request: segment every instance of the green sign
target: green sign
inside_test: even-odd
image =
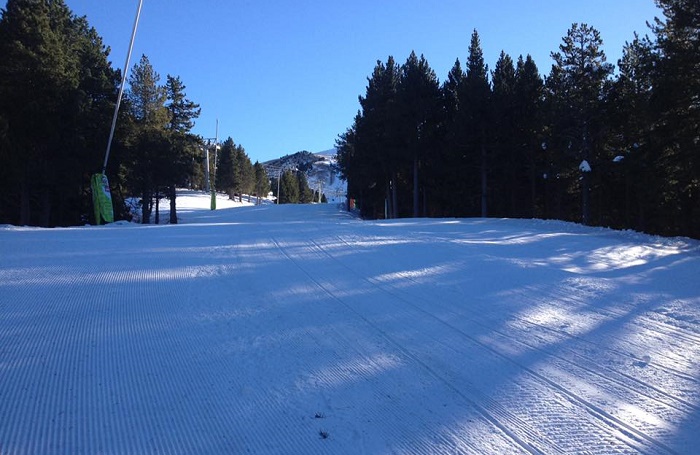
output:
[[[91,179],[91,185],[96,224],[108,223],[112,223],[114,220],[112,200],[107,176],[103,174],[94,174]]]

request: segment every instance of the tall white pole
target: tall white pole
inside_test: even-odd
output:
[[[209,150],[210,144],[208,139],[206,144],[204,148],[205,158],[205,192],[210,192],[210,174],[209,170],[210,166],[209,157]]]
[[[281,204],[280,203],[280,183],[282,172],[282,168],[281,166],[278,170],[278,174],[277,191],[277,205]]]
[[[216,178],[216,174],[218,159],[218,151],[219,147],[218,140],[218,132],[219,122],[217,117],[216,121],[215,140],[215,150],[214,171],[214,179]]]
[[[213,174],[211,183],[210,188],[211,186],[211,202],[210,206],[211,210],[216,210],[216,187],[215,183],[217,166],[218,156],[218,119],[216,119],[216,126],[214,144],[215,155],[214,159]]]
[[[102,173],[105,173],[111,149],[111,146],[115,130],[119,110],[124,90],[127,77],[136,34],[142,8],[143,0],[139,0],[139,3],[134,23],[131,37],[123,72],[122,79],[114,112],[105,157],[103,164]]]

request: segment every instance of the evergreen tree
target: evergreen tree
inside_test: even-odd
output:
[[[408,153],[412,166],[413,186],[412,190],[413,198],[413,217],[419,217],[419,169],[431,162],[430,152],[436,148],[438,126],[440,119],[440,88],[436,75],[422,54],[419,60],[413,51],[401,69],[401,74],[397,95],[397,99],[400,119],[401,135],[405,149]],[[423,190],[424,194],[430,180],[430,176],[424,177]]]
[[[397,106],[397,93],[400,77],[400,68],[390,55],[386,64],[378,61],[368,82],[365,96],[359,96],[361,110],[355,118],[353,126],[338,139],[338,161],[341,172],[348,181],[348,196],[358,200],[362,216],[376,218],[387,212],[388,217],[398,216],[398,191],[401,163],[405,159],[401,145],[399,110]]]
[[[239,199],[242,203],[242,195],[244,194],[248,195],[248,202],[250,202],[250,197],[255,190],[255,171],[252,162],[241,145],[240,150],[242,154],[241,161],[241,179],[239,195]]]
[[[215,178],[216,188],[230,195],[233,194],[234,184],[234,163],[236,152],[236,146],[232,138],[228,137],[222,144],[218,156],[217,170]]]
[[[619,72],[607,99],[607,109],[612,131],[609,147],[615,152],[614,164],[608,177],[608,193],[604,223],[613,227],[626,227],[640,230],[659,229],[659,208],[663,206],[660,188],[664,187],[665,173],[657,160],[656,147],[653,143],[653,111],[651,105],[653,86],[651,71],[654,65],[653,45],[648,38],[641,38],[635,34],[634,41],[625,44],[622,57],[618,63]]]
[[[280,193],[278,196],[280,204],[295,204],[299,202],[299,184],[297,178],[293,172],[289,170],[287,170],[282,173],[280,185]]]
[[[170,224],[177,224],[176,199],[176,187],[185,183],[188,177],[194,170],[192,164],[199,155],[198,138],[191,133],[194,123],[194,119],[198,117],[201,111],[198,105],[186,98],[185,87],[180,78],[168,75],[165,87],[168,101],[166,105],[169,115],[168,131],[170,135],[171,151],[171,160],[166,161],[167,167],[165,168],[166,178],[169,182],[167,186],[168,196],[170,200]]]
[[[449,119],[455,118],[460,108],[460,99],[459,95],[461,86],[466,76],[462,67],[459,59],[457,59],[454,64],[442,86],[443,104],[446,114]]]
[[[521,174],[521,179],[526,173],[527,182],[522,194],[523,198],[522,203],[523,207],[529,207],[528,211],[522,210],[519,215],[533,217],[537,216],[538,196],[537,182],[543,167],[543,155],[541,146],[542,142],[543,128],[542,101],[543,97],[543,82],[533,58],[529,55],[524,59],[519,57],[516,68],[514,97],[515,137],[515,147],[520,151],[519,155],[523,158],[522,162],[527,171]],[[526,193],[530,196],[527,204],[524,199]]]
[[[607,63],[605,54],[602,48],[603,42],[597,30],[585,24],[574,23],[567,33],[559,47],[560,51],[552,53],[552,57],[555,62],[553,78],[558,84],[554,89],[554,102],[559,106],[558,112],[566,111],[567,125],[559,125],[559,131],[553,132],[566,142],[566,151],[576,160],[570,168],[570,173],[574,167],[581,172],[572,172],[574,189],[579,180],[576,176],[580,176],[580,188],[582,212],[581,221],[585,224],[591,224],[590,194],[591,190],[591,166],[595,167],[603,161],[601,156],[603,139],[604,122],[600,115],[604,93],[605,84],[613,70],[613,66]]]
[[[159,199],[159,189],[168,185],[168,178],[163,171],[172,159],[167,129],[170,122],[170,114],[165,104],[167,99],[167,92],[166,87],[159,85],[160,77],[151,64],[147,56],[143,55],[139,63],[134,66],[129,78],[129,90],[127,94],[131,114],[136,126],[136,138],[131,151],[129,166],[125,170],[132,189],[142,195],[142,223],[149,224],[154,198]]]
[[[99,168],[102,157],[94,152],[105,146],[108,124],[105,120],[112,110],[116,91],[117,73],[111,69],[102,40],[84,18],[76,18],[62,0],[43,2],[28,0],[8,0],[0,21],[0,140],[0,195],[0,222],[48,226],[77,224],[86,221],[90,211],[89,175]]]
[[[304,172],[297,172],[298,191],[299,197],[298,203],[307,204],[313,202],[313,192],[309,187],[308,180]]]
[[[454,194],[463,193],[465,186],[463,180],[462,170],[466,153],[465,147],[466,137],[462,122],[463,115],[461,109],[460,98],[465,77],[460,61],[457,59],[441,88],[443,103],[443,113],[442,125],[444,130],[440,161],[443,165],[439,173],[434,173],[440,188],[434,195],[433,201],[442,207],[439,213],[446,216],[456,216],[463,213],[464,207],[455,204],[455,199],[459,200],[463,198],[454,198]]]
[[[143,129],[150,128],[161,130],[166,129],[171,123],[170,112],[166,106],[167,96],[167,88],[159,84],[160,80],[160,76],[155,70],[146,55],[142,55],[141,59],[133,68],[129,76],[129,86],[128,96],[130,103],[131,113],[138,123]],[[184,120],[177,120],[176,123],[182,123]]]
[[[516,128],[517,114],[515,109],[516,99],[516,71],[514,63],[511,57],[502,51],[492,74],[493,91],[492,96],[492,113],[491,138],[493,162],[492,167],[492,196],[491,213],[496,216],[507,217],[517,216],[519,203],[519,196],[523,194],[521,178],[522,174],[520,150],[517,143]]]
[[[489,157],[488,153],[489,127],[491,120],[491,110],[490,101],[491,90],[488,78],[488,66],[484,63],[483,53],[478,32],[474,30],[471,37],[466,74],[460,92],[460,120],[466,132],[465,143],[465,155],[462,168],[465,183],[464,192],[462,196],[467,204],[467,212],[471,211],[470,206],[480,207],[480,213],[482,217],[488,216],[488,191]],[[472,195],[480,195],[478,204],[472,199]],[[472,182],[480,182],[476,187]]]
[[[252,192],[254,180],[252,165],[249,158],[246,153],[244,148],[240,145],[236,145],[233,152],[233,184],[229,196],[233,199],[236,194],[239,196],[239,201],[242,201],[242,194]]]
[[[360,151],[364,161],[365,171],[369,170],[373,180],[365,192],[370,194],[372,206],[365,204],[361,205],[366,209],[372,208],[373,217],[384,210],[389,218],[398,217],[398,188],[402,177],[399,172],[403,157],[397,100],[397,93],[400,80],[400,68],[390,55],[385,65],[378,61],[371,78],[368,81],[366,97],[360,99],[362,114],[356,132],[356,151]]]
[[[260,163],[256,161],[254,165],[255,183],[255,189],[254,193],[257,197],[257,205],[261,204],[263,198],[267,197],[270,190],[270,179],[268,175],[264,166]]]
[[[663,195],[662,204],[664,214],[665,233],[672,234],[686,233],[696,237],[700,236],[700,42],[700,5],[695,0],[656,0],[656,4],[663,12],[665,19],[656,19],[651,28],[657,39],[656,59],[652,74],[654,91],[652,101],[653,110],[659,114],[655,120],[656,148],[661,152],[658,162],[664,175],[664,183],[659,189]]]

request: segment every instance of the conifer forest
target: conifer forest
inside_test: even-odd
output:
[[[502,52],[491,71],[483,56],[478,30],[473,32],[464,64],[458,58],[442,84],[424,56],[413,53],[401,64],[391,56],[375,65],[353,124],[337,140],[339,166],[348,182],[348,191],[365,217],[503,217],[552,218],[620,229],[632,229],[656,234],[700,237],[700,3],[688,0],[655,0],[664,17],[649,20],[649,34],[636,34],[624,47],[622,59],[614,65],[607,61],[600,33],[592,25],[574,23],[551,56],[554,62],[545,74],[530,56],[513,57]]]

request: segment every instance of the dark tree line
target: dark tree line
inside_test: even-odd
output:
[[[0,223],[45,226],[64,226],[94,222],[90,189],[90,175],[101,171],[121,77],[108,61],[109,50],[84,17],[76,17],[62,0],[8,0],[0,21]],[[129,73],[128,86],[120,111],[106,173],[109,177],[116,219],[129,219],[125,198],[137,196],[142,204],[142,223],[160,222],[159,201],[163,198],[170,198],[170,223],[177,223],[175,188],[181,185],[201,189],[205,187],[205,140],[190,133],[200,112],[199,106],[187,98],[183,81],[177,76],[168,75],[163,82],[145,55]],[[236,180],[235,191],[248,186]],[[216,162],[212,159],[210,175],[215,175]]]
[[[307,204],[319,200],[318,194],[310,188],[306,174],[306,169],[300,169],[294,170],[289,169],[281,171],[276,177],[273,176],[271,189],[279,204]]]
[[[390,56],[386,62],[378,61],[372,73],[352,126],[337,141],[340,170],[348,181],[348,196],[356,200],[363,216],[371,218],[421,216],[475,216],[552,218],[663,234],[700,237],[700,4],[689,0],[655,0],[665,16],[650,23],[652,38],[635,36],[625,47],[616,72],[606,59],[600,32],[586,24],[573,24],[552,56],[554,63],[544,78],[530,55],[516,60],[502,52],[492,71],[485,64],[477,31],[472,34],[465,68],[458,59],[441,85],[424,57],[412,53],[401,66]]]
[[[217,190],[227,193],[232,200],[238,197],[239,201],[243,202],[243,195],[256,196],[258,203],[267,196],[270,190],[270,180],[263,165],[258,162],[253,164],[242,146],[234,143],[233,139],[229,137],[222,145],[219,153],[215,179]]]
[[[27,225],[51,226],[75,224],[90,212],[89,176],[100,169],[103,156],[98,150],[104,150],[120,75],[107,63],[107,52],[101,39],[83,18],[76,18],[62,1],[9,0],[0,20],[0,163],[0,222]]]

